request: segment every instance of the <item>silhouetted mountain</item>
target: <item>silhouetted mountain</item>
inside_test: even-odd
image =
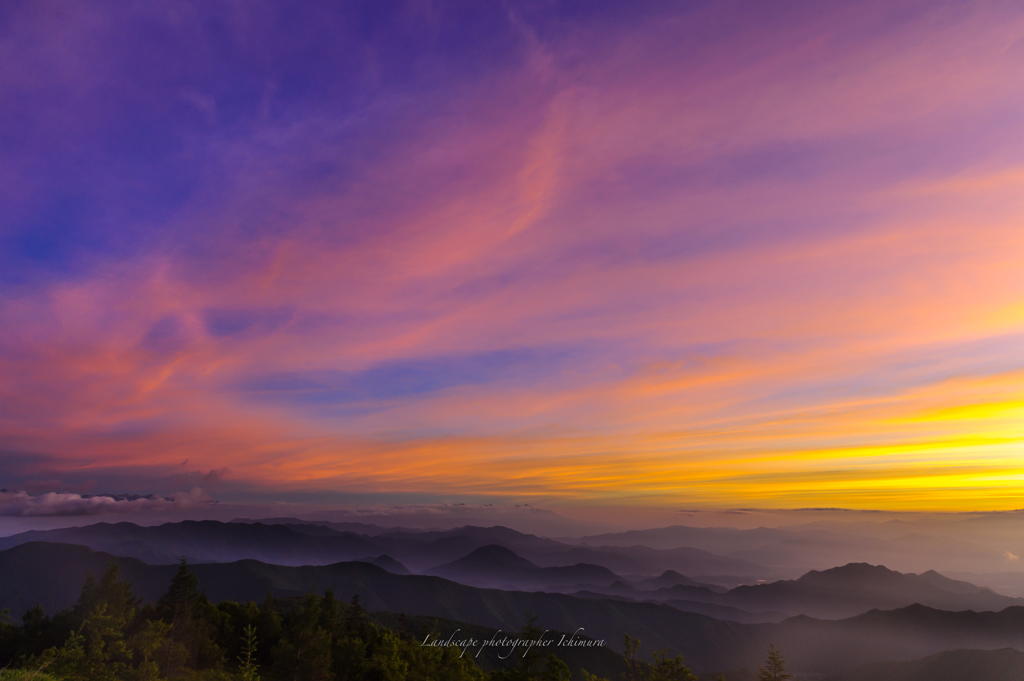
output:
[[[728,605],[750,611],[772,610],[833,619],[848,617],[873,609],[895,609],[917,603],[944,610],[970,610],[993,611],[1016,605],[1024,605],[1024,599],[1015,599],[997,594],[987,589],[945,578],[933,572],[920,575],[899,573],[880,566],[856,563],[823,571],[811,571],[798,579],[751,586],[740,586],[724,594],[711,596],[695,592],[690,593],[690,599]]]
[[[278,597],[300,596],[310,590],[333,589],[341,600],[349,600],[357,593],[366,609],[450,619],[512,632],[524,625],[527,612],[538,615],[543,628],[571,632],[582,626],[586,635],[603,640],[619,651],[625,631],[642,638],[649,649],[694,645],[690,660],[709,669],[724,669],[724,656],[733,657],[732,649],[715,650],[714,641],[734,641],[743,634],[737,625],[679,611],[667,606],[578,598],[562,594],[481,589],[430,576],[391,574],[376,566],[356,561],[324,566],[278,566],[250,560],[227,563],[190,565],[203,590],[213,602],[262,600],[269,591]],[[151,566],[134,559],[111,556],[82,547],[60,544],[28,543],[0,553],[0,606],[19,614],[39,602],[51,613],[73,604],[89,570],[98,575],[111,559],[119,564],[123,575],[145,601],[154,602],[167,588],[178,566],[174,565]],[[51,587],[55,584],[64,585],[64,593]]]
[[[601,565],[618,574],[647,575],[660,569],[648,561],[629,556],[626,552],[614,551],[603,551],[582,547],[566,548],[562,551],[531,556],[531,560],[540,565],[546,566],[585,563]]]
[[[399,562],[386,555],[381,555],[374,558],[364,558],[359,562],[367,562],[382,568],[391,573],[406,575],[411,574],[407,568]]]
[[[539,567],[504,546],[489,545],[477,549],[457,560],[428,570],[426,574],[439,576],[466,584],[477,586],[511,589],[556,590],[573,586],[590,584],[606,586],[620,580],[618,576],[601,566],[583,564],[557,567]]]
[[[666,600],[665,603],[682,611],[702,614],[720,620],[751,624],[762,623],[774,623],[781,622],[790,616],[785,613],[776,611],[754,612],[749,612],[738,608],[694,601],[680,600]]]
[[[698,582],[687,577],[674,570],[667,570],[657,577],[645,579],[635,583],[636,587],[640,589],[655,590],[665,588],[671,589],[673,587],[680,585],[684,586],[708,588],[713,591],[724,592],[724,589],[715,585],[706,584]]]
[[[721,589],[712,589],[705,586],[694,586],[678,584],[670,588],[662,588],[655,591],[646,593],[646,598],[658,601],[666,601],[676,599],[688,599],[696,601],[712,603],[727,600],[726,591]]]
[[[1015,597],[1024,597],[1024,571],[1014,572],[978,573],[974,572],[946,572],[945,575],[953,579],[965,581],[976,585],[990,588],[998,593]]]
[[[644,547],[612,548],[605,550],[583,549],[501,527],[483,528],[470,526],[442,532],[391,531],[373,536],[356,534],[327,524],[287,523],[269,524],[240,522],[186,521],[146,527],[125,522],[113,524],[106,523],[44,531],[32,531],[0,539],[0,550],[30,541],[45,541],[79,544],[116,555],[134,557],[152,564],[171,563],[185,556],[191,562],[225,562],[249,558],[284,565],[319,565],[383,554],[390,556],[415,573],[454,561],[483,546],[498,544],[510,549],[540,567],[565,567],[584,563],[603,567],[613,572],[616,565],[627,567],[633,574],[651,574],[669,569],[690,570],[697,572],[733,572],[759,578],[766,577],[764,569],[744,561],[716,556],[697,549],[652,550]]]
[[[668,527],[642,530],[635,530],[582,537],[578,543],[588,546],[615,546],[624,547],[641,545],[656,549],[669,549],[683,547],[698,548],[719,554],[724,554],[791,538],[796,534],[794,532],[765,528],[746,530],[730,528],[708,528],[677,525]]]
[[[607,587],[590,587],[584,590],[573,592],[576,596],[595,598],[611,598],[641,602],[662,602],[685,612],[699,613],[718,619],[743,623],[755,623],[780,622],[792,615],[777,611],[749,612],[735,607],[714,604],[705,600],[688,600],[684,597],[691,594],[697,594],[698,598],[714,598],[716,594],[722,593],[724,589],[711,590],[706,587],[679,584],[671,588],[664,588],[653,591],[639,590],[622,582],[616,582]]]
[[[564,551],[571,547],[557,541],[524,533],[502,526],[483,527],[473,526],[462,526],[447,531],[405,532],[390,532],[381,536],[382,541],[395,540],[405,542],[419,542],[424,543],[444,538],[457,536],[466,537],[478,547],[493,544],[498,544],[512,550],[518,554],[540,554]]]
[[[255,519],[245,518],[235,518],[229,522],[251,524],[257,523],[266,524],[279,524],[288,526],[295,530],[299,527],[314,528],[320,527],[330,529],[339,532],[350,532],[370,536],[391,532],[405,532],[414,533],[420,531],[402,527],[386,527],[375,524],[356,522],[338,522],[319,520],[305,520],[289,517],[276,517],[272,518]]]
[[[949,593],[974,594],[984,591],[992,591],[989,589],[985,589],[969,582],[950,578],[932,570],[917,575],[922,582],[928,583]]]
[[[872,611],[847,620],[830,621],[801,616],[776,624],[739,624],[679,610],[663,604],[576,597],[563,594],[480,589],[429,576],[392,574],[370,563],[350,562],[324,566],[277,566],[249,560],[225,564],[202,564],[191,566],[201,588],[212,600],[259,601],[271,590],[278,597],[299,596],[309,590],[331,588],[344,601],[358,593],[366,609],[450,619],[508,631],[519,630],[527,612],[538,614],[543,628],[571,631],[584,626],[585,633],[619,650],[624,632],[642,639],[646,652],[666,647],[670,654],[683,654],[692,668],[701,672],[746,667],[753,670],[762,660],[769,643],[783,650],[792,671],[835,675],[873,662],[913,660],[945,650],[1024,647],[1024,607],[1012,607],[1000,612],[946,612],[918,605],[891,611]],[[16,614],[38,601],[47,605],[49,612],[72,604],[88,569],[98,573],[108,560],[116,560],[138,594],[151,603],[164,592],[178,566],[150,566],[133,559],[117,558],[74,546],[35,543],[0,552],[0,607],[11,606]],[[57,584],[68,593],[61,596]]]
[[[1024,600],[1003,596],[985,588],[947,578],[933,571],[920,575],[899,573],[880,566],[858,563],[823,571],[812,571],[796,580],[786,580],[750,586],[740,586],[724,593],[714,588],[681,584],[647,593],[645,599],[666,602],[685,601],[737,608],[748,613],[770,612],[806,615],[831,619],[849,617],[874,609],[895,609],[918,603],[945,610],[997,610],[1016,605],[1024,605]]]
[[[314,536],[296,532],[282,525],[227,523],[212,521],[184,521],[147,527],[125,522],[113,524],[105,523],[44,531],[32,531],[0,539],[0,550],[30,541],[64,542],[82,545],[112,554],[136,558],[152,564],[173,563],[184,557],[191,562],[224,562],[247,558],[284,565],[325,564],[383,553],[369,539],[352,533],[340,533],[329,536]]]
[[[1024,632],[1017,628],[1024,625],[1024,608],[1012,607],[999,612],[948,612],[917,605],[890,611],[872,611],[856,617],[837,621],[818,620],[802,616],[788,619],[777,625],[747,625],[768,628],[772,633],[776,647],[784,651],[786,659],[792,669],[808,673],[831,674],[853,670],[872,662],[914,660],[946,650],[965,649],[995,649],[1007,647],[1021,648],[1024,643]]]
[[[320,526],[265,525],[260,523],[223,523],[212,521],[187,521],[144,528],[130,523],[102,523],[81,527],[29,532],[0,539],[0,549],[37,539],[73,543],[155,564],[170,564],[185,556],[190,562],[229,562],[247,557],[276,565],[322,565],[386,555],[411,571],[434,568],[431,573],[472,585],[541,590],[586,590],[626,596],[625,590],[607,588],[621,577],[601,563],[561,563],[563,558],[586,550],[599,559],[622,551],[630,560],[674,570],[653,580],[640,580],[639,587],[666,581],[683,582],[651,592],[650,598],[712,604],[751,613],[780,612],[830,618],[848,617],[874,608],[891,609],[917,603],[948,610],[997,610],[1024,602],[963,582],[953,581],[931,570],[921,575],[905,574],[861,563],[808,573],[798,579],[735,588],[723,594],[714,586],[702,586],[676,569],[683,562],[695,569],[744,570],[749,575],[760,567],[693,548],[655,549],[640,546],[573,549],[561,543],[501,527],[490,528],[466,527],[444,532],[397,532],[371,537]],[[493,556],[478,564],[457,562],[484,546],[500,546],[527,563],[513,569]],[[384,568],[402,573],[402,568],[388,562]],[[510,544],[536,553],[520,555]]]
[[[638,544],[624,547],[612,546],[602,546],[594,549],[594,563],[605,565],[605,560],[601,558],[610,554],[626,557],[633,563],[648,566],[642,572],[649,574],[673,570],[686,574],[698,575],[700,581],[710,581],[720,575],[731,575],[730,580],[749,583],[758,579],[779,578],[777,572],[745,560],[717,555],[698,548],[684,547],[668,549],[654,549]]]
[[[451,563],[434,568],[450,571],[469,570],[537,570],[538,566],[519,556],[509,548],[495,544],[479,548]]]
[[[299,523],[273,523],[297,533],[311,536],[328,537],[339,536],[345,532],[322,525]],[[353,529],[348,532],[355,532]],[[260,524],[258,523],[248,523],[251,524]]]
[[[674,569],[696,574],[739,574],[750,580],[771,576],[772,572],[746,560],[720,556],[700,549],[685,547],[662,551],[641,546],[580,547],[498,526],[490,527],[465,526],[443,531],[389,531],[375,535],[370,539],[384,551],[395,557],[414,571],[420,572],[439,564],[453,561],[474,549],[493,544],[501,545],[528,559],[539,567],[556,567],[576,565],[582,563],[602,566],[617,574],[648,574]]]
[[[19,618],[28,609],[38,604],[51,614],[68,607],[77,600],[86,577],[90,572],[98,578],[112,560],[119,564],[123,577],[134,584],[137,592],[154,601],[162,594],[174,573],[175,566],[150,566],[134,558],[117,557],[82,546],[39,542],[31,542],[0,552],[0,608],[9,607],[14,618]]]
[[[760,579],[781,576],[776,572],[746,561],[717,555],[700,549],[686,547],[666,550],[653,549],[643,546],[634,545],[625,547],[603,546],[598,548],[582,547],[536,554],[522,552],[538,565],[545,566],[584,563],[601,565],[618,574],[643,575],[657,574],[669,570],[705,575],[730,575],[728,581],[732,586],[737,582],[750,582]]]
[[[781,576],[787,577],[816,569],[852,562],[868,562],[887,565],[910,572],[935,568],[944,571],[967,571],[988,572],[1008,569],[1006,551],[1007,539],[998,549],[975,542],[967,531],[957,538],[930,534],[949,530],[946,526],[891,522],[887,523],[821,523],[785,528],[734,529],[679,526],[588,536],[577,541],[583,545],[604,547],[640,545],[662,550],[683,547],[695,548],[773,569]],[[701,572],[681,568],[683,573],[702,580]],[[1007,527],[1024,527],[1024,513],[1019,518]]]
[[[954,650],[941,652],[922,659],[904,662],[886,662],[867,665],[851,673],[828,677],[827,681],[1019,681],[1024,678],[1024,652],[1008,648],[994,650]]]

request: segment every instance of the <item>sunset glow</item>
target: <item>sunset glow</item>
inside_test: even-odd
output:
[[[12,2],[0,11],[0,205],[0,479],[28,491],[172,493],[199,487],[222,499],[429,501],[605,506],[994,510],[1024,508],[1024,7],[1014,2],[807,2],[194,4],[150,1],[129,6]]]

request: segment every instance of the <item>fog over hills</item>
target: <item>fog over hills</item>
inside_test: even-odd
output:
[[[121,522],[27,532],[0,539],[0,550],[28,541],[54,541],[74,543],[152,563],[171,563],[184,556],[192,562],[220,562],[250,558],[281,565],[323,564],[386,555],[418,574],[458,560],[487,544],[506,547],[540,568],[593,564],[636,583],[672,569],[696,583],[729,587],[799,577],[811,570],[823,570],[853,562],[883,565],[904,573],[922,573],[932,570],[963,576],[1007,594],[1024,594],[1024,573],[1014,570],[1020,563],[990,549],[905,531],[909,528],[926,529],[906,522],[850,523],[852,530],[844,533],[828,527],[732,529],[678,526],[587,537],[581,540],[555,540],[501,527],[467,526],[431,531],[388,528],[359,524],[360,533],[352,531],[356,523],[304,522],[280,517],[272,522],[187,521],[150,526]],[[872,526],[880,527],[895,538],[863,536]],[[996,525],[1016,527],[1011,520],[1000,518]],[[692,601],[685,593],[671,596]],[[969,526],[985,529],[980,520]]]
[[[284,565],[322,564],[386,553],[365,537],[351,533],[334,531],[325,537],[296,532],[283,525],[233,524],[210,521],[185,521],[146,527],[124,522],[113,524],[105,523],[45,531],[32,531],[0,539],[0,550],[29,541],[53,541],[79,544],[118,555],[134,557],[149,563],[175,563],[183,556],[192,562],[221,562],[251,558]]]
[[[525,590],[560,590],[578,585],[593,585],[608,586],[622,579],[603,566],[582,563],[568,566],[552,567],[539,567],[503,546],[494,544],[482,547],[455,561],[428,570],[424,574],[440,576],[466,584],[499,588]]]
[[[782,575],[793,576],[811,569],[822,569],[852,562],[883,564],[901,571],[922,572],[929,569],[985,573],[1021,569],[1018,550],[1010,551],[1006,547],[1019,545],[1021,541],[1008,530],[1024,531],[1024,525],[1017,519],[994,519],[978,518],[952,525],[956,530],[939,523],[896,521],[881,523],[819,523],[789,527],[744,529],[679,526],[588,536],[578,539],[579,543],[587,546],[620,547],[639,545],[662,550],[683,546],[704,550],[723,557],[742,560],[771,569]]]
[[[490,545],[502,545],[542,568],[565,567],[584,563],[602,567],[615,574],[657,575],[669,569],[692,575],[711,575],[732,585],[776,576],[776,571],[741,559],[722,557],[700,549],[685,547],[663,550],[636,547],[581,548],[502,527],[461,527],[446,531],[416,532],[402,531],[365,535],[335,529],[323,524],[222,523],[215,521],[186,521],[153,526],[140,526],[125,522],[107,523],[42,531],[30,531],[0,539],[0,550],[31,541],[65,542],[82,545],[112,554],[137,558],[150,563],[172,563],[185,556],[190,562],[223,562],[249,558],[282,565],[320,565],[386,554],[413,572],[421,572],[458,560],[476,549]]]
[[[853,672],[827,677],[824,681],[1019,681],[1024,678],[1024,652],[1009,648],[994,650],[977,650],[967,649],[944,651],[918,660],[895,662],[880,662],[866,665]]]
[[[647,651],[667,646],[671,653],[683,654],[697,672],[756,667],[769,643],[784,649],[792,670],[820,674],[846,673],[868,663],[913,660],[946,650],[1024,648],[1024,607],[1010,607],[998,612],[949,612],[917,604],[894,610],[872,610],[852,618],[828,621],[800,615],[775,624],[741,624],[678,610],[666,604],[571,596],[566,594],[478,589],[438,577],[393,574],[368,563],[346,562],[323,566],[275,566],[250,559],[231,563],[210,563],[191,566],[201,588],[211,600],[262,600],[270,590],[278,597],[298,596],[312,589],[332,588],[342,600],[358,594],[366,609],[438,617],[511,631],[523,625],[527,611],[538,615],[543,627],[570,632],[582,626],[590,636],[606,640],[612,648],[620,650],[624,632],[642,638]],[[97,572],[113,559],[140,596],[151,603],[165,591],[177,565],[155,565],[64,544],[28,543],[0,553],[0,606],[20,611],[39,601],[51,612],[73,603],[88,571]],[[918,576],[920,584],[940,580]],[[823,577],[814,575],[809,579],[814,584]],[[837,575],[855,584],[841,571]],[[952,587],[967,592],[961,584]]]
[[[638,588],[653,589],[670,588],[681,585],[695,587],[709,587],[712,585],[703,584],[695,581],[673,570],[667,570],[656,577],[640,580],[637,584]],[[712,588],[712,590],[721,590]]]
[[[797,579],[750,586],[739,586],[723,594],[686,586],[667,590],[674,596],[685,594],[689,599],[739,608],[748,611],[777,611],[831,619],[850,617],[871,609],[893,609],[919,604],[945,610],[966,610],[989,611],[1024,605],[1024,599],[1011,598],[968,583],[949,579],[933,571],[920,575],[899,573],[880,566],[858,563],[821,571],[812,571]]]
[[[937,570],[903,571],[861,560],[793,573],[805,561],[813,565],[829,556],[856,552],[857,546],[889,551],[902,545],[904,563],[922,562],[924,540],[901,524],[883,524],[895,537],[868,537],[824,527],[739,529],[674,527],[589,537],[577,543],[523,533],[504,527],[462,526],[441,531],[277,519],[273,522],[186,521],[146,527],[124,522],[29,532],[0,539],[0,607],[10,607],[16,615],[38,602],[50,613],[73,604],[87,573],[99,574],[112,559],[143,598],[152,602],[164,592],[180,558],[185,557],[211,600],[262,600],[268,592],[287,598],[331,587],[344,600],[358,594],[367,609],[461,622],[515,632],[528,612],[538,614],[548,628],[572,631],[580,627],[620,651],[623,634],[641,637],[648,652],[662,647],[683,655],[697,671],[756,670],[769,643],[782,647],[792,668],[804,674],[848,674],[868,663],[876,676],[849,676],[849,680],[910,681],[942,669],[1014,669],[1014,655],[986,650],[1024,647],[1024,601]],[[1012,582],[1018,572],[971,573],[998,583]],[[787,546],[793,554],[780,560]]]

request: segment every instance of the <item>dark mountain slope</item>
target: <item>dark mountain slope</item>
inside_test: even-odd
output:
[[[386,570],[394,574],[405,575],[411,574],[409,570],[403,565],[386,554],[375,557],[362,558],[359,562],[365,562],[373,564]]]
[[[535,564],[526,559],[521,557],[511,550],[503,546],[494,544],[478,548],[466,555],[454,561],[428,571],[431,574],[438,574],[434,570],[444,570],[450,572],[471,572],[481,570],[496,572],[501,571],[518,572],[535,570],[540,569]]]
[[[252,524],[254,523],[286,525],[294,529],[297,527],[312,528],[326,528],[340,533],[349,532],[363,535],[372,536],[392,532],[406,532],[415,533],[421,530],[398,527],[385,527],[374,524],[355,522],[339,522],[319,520],[306,520],[289,517],[275,517],[258,519],[242,518],[235,518],[229,522],[234,523]],[[307,533],[315,533],[316,529],[312,529]]]
[[[693,547],[721,554],[745,549],[773,542],[781,541],[799,536],[796,532],[765,528],[746,530],[718,527],[705,528],[675,525],[667,527],[643,530],[635,530],[582,537],[577,543],[589,546],[623,546],[642,545],[657,549],[669,549],[681,547]]]
[[[575,597],[562,594],[501,591],[469,587],[437,577],[393,575],[371,564],[353,562],[322,566],[288,567],[248,560],[225,564],[203,564],[192,566],[201,587],[212,600],[261,601],[270,590],[279,597],[298,596],[312,589],[331,588],[345,601],[357,593],[368,610],[450,619],[513,632],[521,628],[527,612],[538,614],[542,627],[571,632],[583,626],[587,635],[603,640],[619,651],[624,632],[642,639],[645,652],[668,647],[670,654],[682,653],[697,672],[757,667],[770,643],[783,650],[792,670],[821,674],[845,672],[871,662],[913,660],[945,650],[1024,647],[1024,608],[1012,607],[1000,612],[945,612],[917,605],[893,611],[874,611],[843,621],[824,621],[801,616],[776,624],[742,624],[721,621],[659,604]],[[108,560],[116,560],[140,596],[152,602],[165,591],[177,566],[148,566],[136,560],[106,556],[79,547],[53,544],[28,544],[0,553],[0,607],[11,606],[16,614],[36,602],[53,601],[50,611],[72,604],[88,569],[98,573]],[[57,586],[68,592],[60,604]]]
[[[641,545],[634,545],[625,547],[597,547],[600,552],[617,552],[656,567],[658,572],[669,569],[693,576],[700,581],[711,581],[707,577],[723,575],[737,575],[746,581],[767,578],[777,578],[778,573],[771,571],[760,565],[743,559],[718,555],[699,548],[681,547],[660,550]]]
[[[873,663],[848,674],[828,677],[827,681],[1019,681],[1024,678],[1024,652],[1008,648],[994,650],[956,650],[946,651],[918,660],[903,662]]]
[[[10,608],[12,616],[19,618],[28,609],[39,604],[51,615],[68,607],[76,601],[87,576],[90,572],[98,578],[111,561],[118,562],[122,577],[133,583],[137,593],[154,602],[165,590],[175,572],[176,566],[151,566],[132,558],[117,557],[82,546],[39,542],[31,542],[0,552],[0,608]]]
[[[0,539],[0,549],[36,539],[84,545],[99,551],[136,558],[152,564],[170,564],[185,556],[191,563],[230,562],[245,558],[277,565],[324,565],[385,555],[414,571],[437,566],[430,572],[467,584],[531,590],[588,590],[602,592],[620,577],[602,563],[558,564],[560,558],[576,550],[542,554],[547,566],[541,567],[529,556],[521,556],[531,564],[517,569],[495,564],[464,565],[457,562],[479,548],[478,541],[497,536],[526,547],[553,549],[558,543],[502,528],[458,528],[470,533],[393,533],[387,537],[368,537],[321,527],[307,535],[283,525],[185,521],[144,528],[130,523],[100,523],[88,526],[22,534]],[[945,610],[997,610],[1024,602],[1000,595],[986,589],[948,579],[937,573],[905,574],[866,564],[852,564],[841,568],[809,573],[798,579],[736,588],[724,594],[715,593],[716,588],[683,583],[653,592],[649,598],[707,603],[752,612],[774,611],[828,618],[848,617],[874,608],[891,609],[918,603]],[[621,551],[649,565],[693,564],[698,567],[741,568],[740,562],[686,547],[661,551],[637,546],[625,548],[609,547],[609,551]],[[387,568],[400,573],[401,568],[388,564]],[[759,569],[747,564],[748,572]],[[382,543],[395,551],[383,550]]]
[[[917,603],[944,610],[998,610],[1015,605],[1024,605],[1024,600],[1007,597],[967,583],[947,579],[935,573],[924,576],[896,572],[881,566],[857,563],[822,571],[812,571],[796,580],[735,588],[725,594],[710,596],[692,591],[687,598],[756,611],[773,610],[827,618],[849,617],[873,609],[896,609]]]
[[[418,532],[392,532],[381,534],[379,538],[383,543],[391,540],[403,542],[403,545],[412,542],[425,543],[448,537],[465,536],[478,547],[490,544],[499,544],[508,548],[519,554],[534,555],[567,550],[568,546],[560,542],[524,533],[502,526],[483,527],[475,526],[462,526],[450,530]]]
[[[186,521],[147,527],[124,522],[114,524],[102,523],[87,526],[44,531],[32,531],[0,539],[0,550],[30,541],[42,541],[78,544],[116,555],[132,557],[153,564],[177,562],[183,556],[193,563],[234,561],[244,557],[285,565],[325,564],[383,553],[367,538],[350,533],[341,533],[331,536],[313,536],[296,532],[282,525],[223,523],[215,521]]]
[[[963,538],[908,532],[915,525],[904,524],[889,531],[880,523],[864,523],[868,530],[849,523],[833,523],[779,528],[733,529],[678,526],[591,536],[572,542],[593,546],[624,546],[637,544],[659,549],[691,547],[778,570],[780,576],[788,577],[808,570],[859,561],[888,565],[905,572],[915,572],[930,568],[952,571],[990,572],[1005,569],[1006,559],[1002,550],[974,542],[972,535],[965,532]],[[702,580],[702,574],[688,569],[680,569],[684,573]],[[1005,546],[1010,538],[1006,537],[999,545]]]
[[[724,606],[701,602],[673,599],[664,602],[673,607],[686,612],[698,613],[721,620],[752,624],[760,623],[781,622],[788,618],[787,614],[778,611],[750,612],[728,606]]]
[[[645,579],[636,583],[637,588],[643,589],[654,590],[662,588],[670,588],[679,585],[698,587],[710,587],[710,585],[700,583],[685,576],[674,570],[667,570],[657,577]]]
[[[500,527],[485,528],[469,526],[443,532],[389,531],[375,536],[361,535],[323,524],[288,523],[276,524],[204,521],[187,521],[156,526],[140,526],[125,522],[113,524],[107,523],[45,531],[32,531],[0,539],[0,551],[32,540],[76,544],[117,555],[133,557],[152,564],[171,563],[185,557],[191,562],[227,562],[249,558],[284,565],[322,565],[340,561],[357,560],[366,556],[387,554],[415,573],[456,560],[480,547],[495,544],[504,546],[542,567],[570,566],[585,563],[602,566],[614,572],[623,571],[635,574],[651,574],[671,568],[694,573],[714,572],[766,577],[764,569],[744,561],[718,556],[696,549],[651,550],[644,547],[612,548],[605,550],[582,549]]]
[[[231,563],[191,565],[201,588],[213,602],[261,600],[271,591],[278,597],[300,596],[310,590],[333,589],[339,598],[347,601],[357,594],[367,609],[449,619],[515,632],[526,622],[526,612],[537,614],[544,628],[572,632],[583,626],[586,635],[603,640],[619,651],[625,631],[642,638],[646,649],[687,647],[690,662],[708,669],[724,669],[726,660],[736,658],[735,642],[746,640],[740,626],[678,611],[668,606],[576,598],[566,595],[473,588],[437,577],[395,575],[368,563],[348,562],[325,566],[278,566],[250,560]],[[150,566],[136,560],[96,553],[82,547],[58,544],[30,543],[0,553],[0,607],[10,607],[17,615],[39,601],[51,613],[74,603],[88,570],[98,574],[111,559],[121,566],[123,576],[133,583],[136,593],[149,602],[155,601],[165,590],[178,566]],[[63,584],[65,593],[54,594],[54,584]]]
[[[430,569],[426,574],[439,576],[473,586],[528,590],[557,590],[578,585],[591,585],[608,586],[621,578],[602,566],[581,564],[571,566],[549,567],[542,568],[519,556],[509,549],[496,544],[482,547],[455,561]]]

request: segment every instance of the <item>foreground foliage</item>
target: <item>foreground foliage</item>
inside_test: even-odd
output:
[[[558,657],[533,650],[512,667],[486,673],[457,647],[424,647],[407,632],[396,632],[372,622],[356,597],[349,603],[339,602],[329,589],[322,597],[310,592],[300,602],[275,600],[270,594],[262,604],[227,602],[214,606],[198,588],[198,582],[183,560],[166,593],[154,604],[142,605],[129,584],[119,579],[118,566],[112,562],[98,581],[90,574],[74,607],[50,617],[38,606],[26,612],[19,627],[11,620],[0,625],[0,681],[153,681],[165,679],[192,681],[543,681],[571,681],[570,668]],[[520,634],[524,638],[536,638],[540,631],[532,618]]]
[[[794,677],[786,672],[784,660],[780,651],[776,650],[775,646],[771,645],[768,652],[765,666],[759,669],[758,681],[788,681]]]

